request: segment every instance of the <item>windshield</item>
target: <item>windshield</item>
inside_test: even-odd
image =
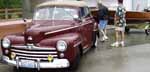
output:
[[[73,20],[73,18],[77,18],[78,17],[77,10],[74,8],[70,8],[56,7],[47,7],[43,8],[37,9],[34,15],[33,19],[36,20]]]

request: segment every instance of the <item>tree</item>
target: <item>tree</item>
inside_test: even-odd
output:
[[[0,8],[5,8],[4,0],[0,0]]]
[[[21,0],[0,0],[0,8],[20,8],[21,6]]]
[[[15,8],[20,8],[21,6],[21,0],[9,0],[10,2],[10,7]]]

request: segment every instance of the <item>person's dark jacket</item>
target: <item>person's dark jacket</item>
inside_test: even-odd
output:
[[[108,16],[109,12],[107,7],[101,4],[99,4],[99,19],[102,20],[108,20]]]

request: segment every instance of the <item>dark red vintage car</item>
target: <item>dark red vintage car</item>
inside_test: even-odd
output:
[[[93,46],[97,46],[97,29],[98,27],[96,22],[93,18],[87,6],[84,2],[80,1],[68,1],[56,2],[49,1],[51,2],[46,2],[39,5],[37,7],[34,14],[33,18],[32,23],[27,25],[27,28],[25,32],[21,33],[8,35],[4,37],[1,41],[1,45],[3,54],[3,61],[7,63],[17,67],[18,68],[35,68],[39,70],[42,68],[75,68],[79,62],[80,56]]]

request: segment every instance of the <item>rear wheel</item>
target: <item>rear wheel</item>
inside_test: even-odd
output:
[[[130,29],[129,27],[125,27],[125,32],[128,33],[129,33]]]
[[[149,35],[150,33],[150,29],[145,29],[146,36],[147,35]]]

